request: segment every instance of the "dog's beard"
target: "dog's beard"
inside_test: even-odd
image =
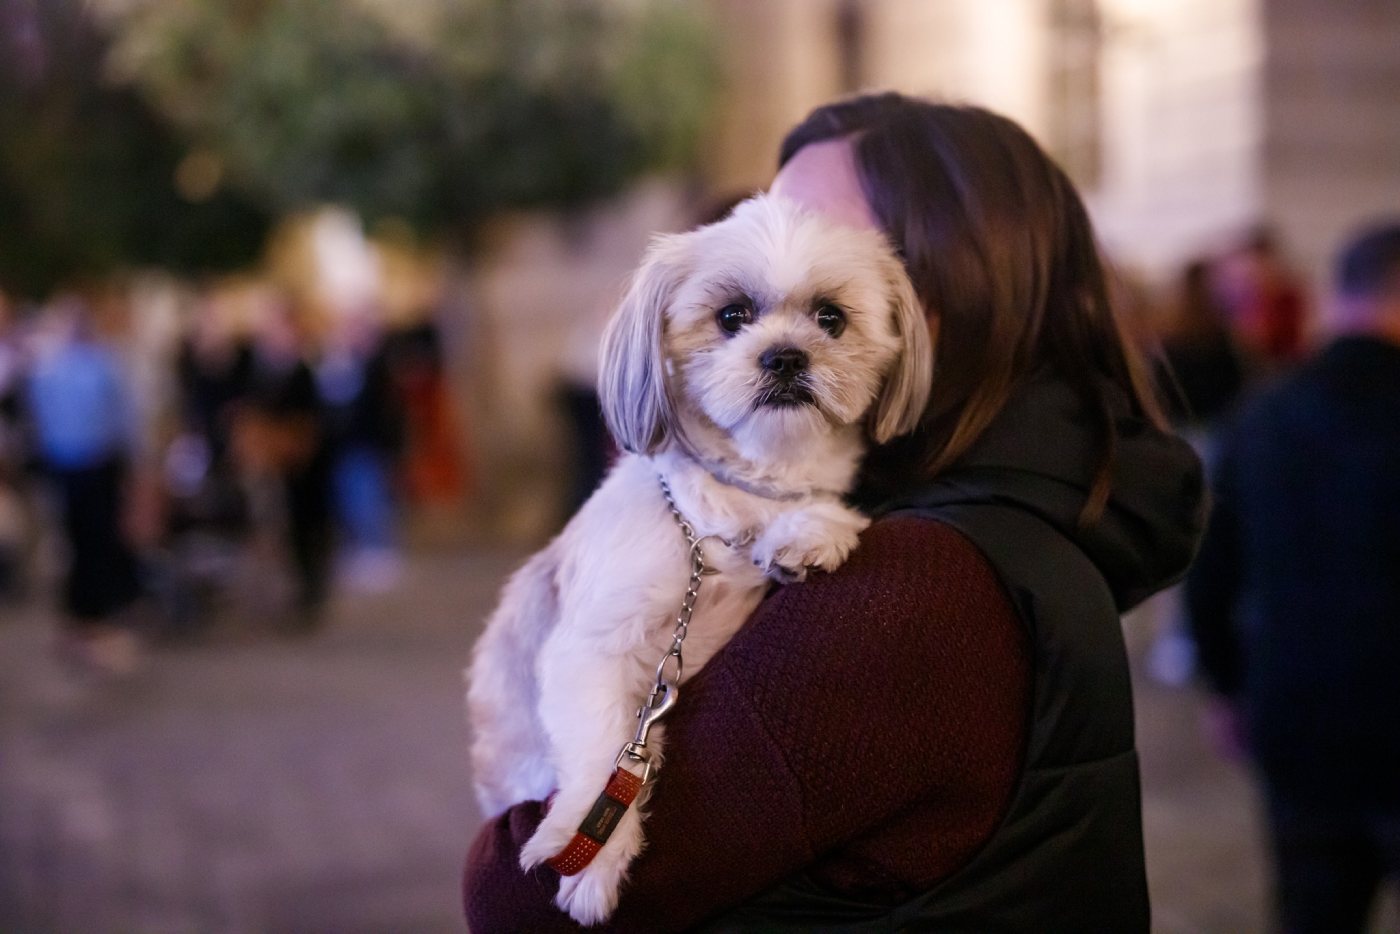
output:
[[[787,382],[771,381],[760,386],[753,404],[755,410],[766,408],[795,408],[803,406],[811,406],[820,410],[817,396],[807,380],[800,378]]]
[[[753,433],[771,436],[774,443],[803,447],[806,439],[830,431],[836,421],[824,403],[823,397],[814,381],[804,376],[790,381],[769,380],[761,381],[754,395],[750,413],[737,433],[749,434]]]
[[[817,374],[809,373],[787,380],[776,379],[767,374],[750,372],[742,375],[726,368],[709,366],[697,360],[692,366],[682,368],[685,374],[682,392],[688,403],[686,408],[701,415],[724,433],[732,436],[741,431],[766,430],[791,438],[794,433],[823,433],[838,422],[825,381]]]

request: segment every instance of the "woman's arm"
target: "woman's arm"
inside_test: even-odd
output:
[[[929,520],[895,517],[876,522],[843,569],[775,592],[736,637],[686,688],[668,723],[668,757],[647,811],[647,848],[635,863],[612,923],[619,930],[681,929],[773,886],[792,873],[839,861],[844,850],[917,891],[964,863],[996,826],[1015,786],[1028,715],[1030,670],[1025,636],[984,557],[954,530]],[[541,817],[541,804],[528,801],[483,828],[472,848],[464,882],[469,923],[475,932],[576,929],[551,903],[558,879],[546,868],[525,876],[514,862]],[[912,820],[929,833],[882,835],[887,826],[907,829]]]

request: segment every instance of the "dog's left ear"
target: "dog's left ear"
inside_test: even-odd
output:
[[[923,308],[905,271],[897,259],[891,258],[886,274],[891,287],[891,314],[895,330],[902,342],[902,348],[872,412],[870,437],[877,443],[883,443],[912,431],[917,427],[927,405],[932,377],[933,347],[928,324]]]
[[[682,234],[655,238],[604,333],[600,352],[599,395],[604,419],[620,447],[633,453],[652,454],[677,430],[676,408],[669,389],[663,345],[665,313],[684,276]]]

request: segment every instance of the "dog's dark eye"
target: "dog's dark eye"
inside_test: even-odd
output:
[[[820,306],[817,310],[815,318],[818,325],[832,337],[839,337],[846,327],[846,316],[842,310],[833,305],[828,304]]]
[[[717,314],[717,321],[722,330],[730,334],[736,333],[746,324],[752,320],[752,311],[744,305],[732,304],[721,308]]]

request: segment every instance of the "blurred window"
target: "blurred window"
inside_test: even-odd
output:
[[[1048,148],[1079,188],[1094,190],[1100,181],[1102,163],[1100,66],[1102,26],[1097,0],[1050,0],[1050,111]]]

